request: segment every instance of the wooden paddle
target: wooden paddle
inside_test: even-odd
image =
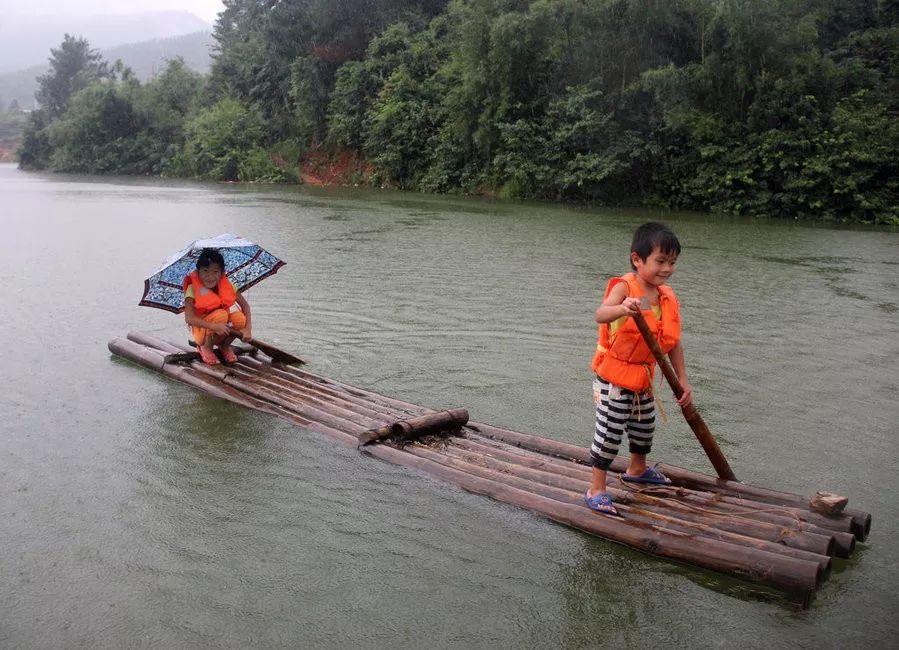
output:
[[[284,363],[288,365],[299,365],[306,364],[306,361],[299,357],[278,348],[273,345],[255,338],[242,339],[236,331],[234,331],[235,340],[241,341],[261,351],[265,354],[272,358],[273,361]],[[192,340],[188,342],[192,347],[196,347],[196,343]]]
[[[290,353],[280,349],[270,344],[255,338],[238,339],[249,345],[256,348],[273,359],[272,361],[284,363],[290,365],[297,365],[306,364],[305,360]]]
[[[718,475],[722,479],[733,481],[737,480],[718,444],[701,417],[693,404],[681,407],[683,415],[702,446]],[[684,390],[670,362],[661,350],[642,313],[637,313],[632,316],[643,337],[653,354],[672,389],[676,398],[680,398]]]

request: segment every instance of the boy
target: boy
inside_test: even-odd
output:
[[[251,316],[249,304],[226,276],[223,256],[217,249],[205,248],[198,257],[196,267],[184,280],[184,305],[185,321],[190,328],[200,356],[204,363],[214,365],[219,363],[213,348],[217,345],[225,363],[237,362],[237,356],[230,346],[236,335],[246,339],[251,338]],[[235,303],[241,310],[236,311]]]
[[[685,392],[677,401],[682,407],[692,402],[692,391],[686,379],[684,354],[680,339],[681,331],[678,301],[672,289],[666,285],[675,268],[676,261],[681,249],[677,236],[662,224],[646,222],[634,232],[630,256],[632,272],[609,280],[601,306],[595,311],[595,320],[599,325],[599,340],[593,360],[596,428],[590,451],[593,479],[584,494],[585,505],[599,513],[618,515],[614,504],[606,489],[607,472],[626,431],[629,440],[630,464],[621,480],[628,482],[668,485],[670,481],[656,469],[647,467],[646,456],[650,452],[655,426],[655,412],[652,385],[655,360],[631,316],[642,312],[663,351],[667,354]]]

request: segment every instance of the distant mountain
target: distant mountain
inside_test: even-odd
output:
[[[47,72],[48,65],[38,65],[12,73],[0,74],[0,110],[6,109],[13,100],[17,101],[21,109],[33,109],[35,105],[34,94],[37,89],[36,77]]]
[[[189,12],[171,11],[126,15],[103,15],[85,16],[57,14],[42,16],[30,16],[14,14],[5,14],[0,21],[0,73],[14,71],[46,62],[50,54],[50,48],[59,46],[65,33],[86,38],[95,49],[105,49],[124,44],[172,37],[210,29],[210,25]]]
[[[185,35],[117,46],[103,51],[103,56],[109,63],[113,63],[118,59],[131,68],[141,81],[147,80],[159,73],[167,60],[181,56],[189,68],[204,73],[209,71],[211,64],[211,49],[214,44],[214,40],[210,31],[204,30]]]
[[[119,59],[133,70],[139,79],[145,81],[153,77],[163,68],[166,60],[181,56],[190,68],[203,73],[208,72],[211,62],[211,48],[214,42],[210,32],[204,30],[176,37],[155,39],[142,42],[116,46],[101,52],[104,58],[111,64]],[[46,73],[49,68],[48,64],[41,64],[14,72],[0,75],[0,110],[4,109],[15,99],[22,109],[30,109],[35,107],[34,94],[38,87],[36,78]]]

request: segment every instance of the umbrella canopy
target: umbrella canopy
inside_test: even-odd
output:
[[[225,272],[238,291],[243,291],[276,272],[285,263],[253,242],[232,234],[223,234],[216,237],[194,241],[184,249],[174,254],[163,263],[161,267],[145,280],[144,290],[140,305],[162,309],[176,313],[182,313],[184,306],[183,283],[188,274],[196,268],[196,261],[204,248],[213,248],[219,250],[225,260]]]

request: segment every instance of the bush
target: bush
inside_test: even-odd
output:
[[[230,181],[239,180],[240,166],[246,154],[261,145],[266,134],[262,120],[255,112],[233,99],[223,99],[207,110],[202,112],[188,122],[185,129],[186,139],[183,151],[170,168],[172,172],[204,179]]]
[[[238,180],[246,182],[280,183],[295,180],[288,172],[275,164],[268,152],[260,148],[255,148],[244,154],[237,164],[238,168]]]

